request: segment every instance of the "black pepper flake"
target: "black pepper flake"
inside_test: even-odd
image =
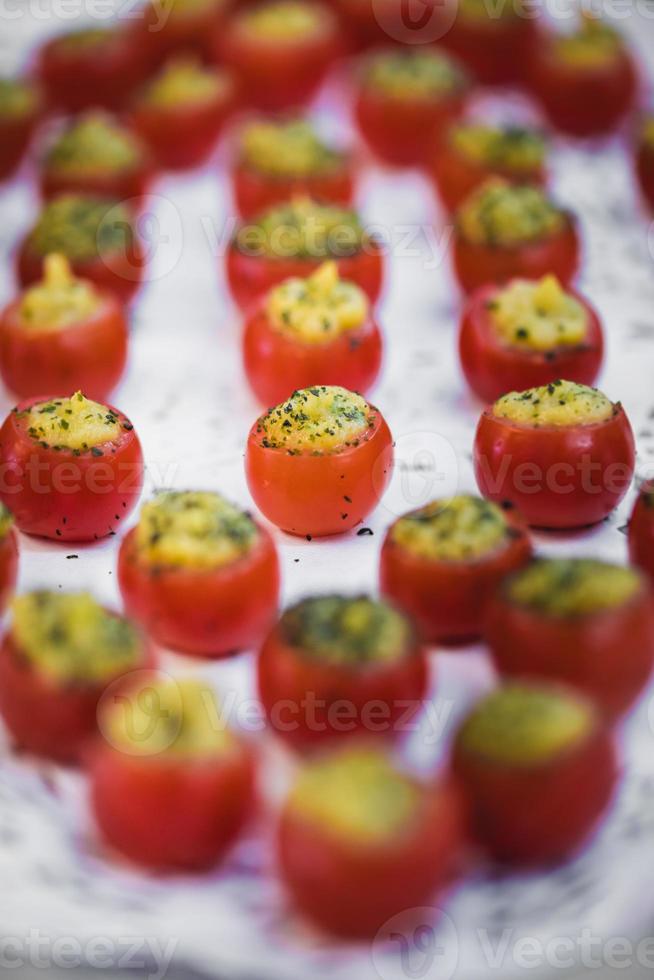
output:
[[[305,537],[307,541],[312,541],[312,535],[310,534],[306,534]]]
[[[361,527],[357,532],[357,536],[372,536],[374,533],[372,529],[368,527]]]
[[[103,452],[97,447],[92,447],[91,450],[91,454],[96,457],[99,457],[103,456]]]
[[[352,499],[349,496],[345,495],[344,495],[343,499],[348,503],[352,503]]]
[[[66,555],[66,559],[69,560],[76,559],[80,558],[78,554],[68,554],[70,555]]]
[[[626,524],[621,526],[616,529],[621,533],[626,535],[628,532],[629,526],[630,525]]]

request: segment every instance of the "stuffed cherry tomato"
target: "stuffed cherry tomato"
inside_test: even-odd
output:
[[[481,637],[487,604],[503,577],[525,563],[531,555],[531,544],[524,525],[515,514],[492,503],[472,496],[459,496],[444,500],[437,500],[400,518],[389,528],[382,547],[380,563],[380,591],[414,621],[427,642],[461,643]]]
[[[546,143],[538,132],[514,126],[499,127],[470,122],[462,122],[451,127],[448,131],[445,139],[437,142],[427,163],[428,172],[433,179],[438,193],[447,211],[455,211],[473,191],[490,177],[500,177],[510,182],[543,185],[546,181]]]
[[[13,515],[4,505],[0,503],[0,615],[4,612],[15,589],[18,574],[19,554],[18,536],[16,532]]]
[[[65,194],[46,204],[33,227],[20,246],[17,257],[17,271],[20,285],[24,287],[41,280],[44,260],[50,253],[58,253],[67,258],[76,277],[91,281],[101,289],[114,293],[124,303],[130,300],[140,285],[146,260],[135,226],[132,212],[124,205],[111,200],[82,194]]]
[[[77,31],[58,36],[46,42],[38,53],[37,72],[48,100],[57,108],[69,112],[77,112],[88,108],[99,107],[116,110],[122,108],[143,76],[145,67],[139,47],[130,31],[118,28],[96,28]]]
[[[591,386],[600,371],[603,355],[603,334],[598,315],[585,298],[570,290],[564,290],[554,276],[549,275],[537,282],[517,278],[504,287],[490,285],[476,290],[469,298],[463,313],[459,335],[459,352],[462,369],[470,388],[486,403],[493,402],[507,392],[545,385],[561,377]]]
[[[560,208],[539,188],[529,185],[511,185],[499,178],[490,178],[466,199],[456,213],[452,248],[454,270],[461,288],[466,292],[494,283],[503,283],[513,278],[538,279],[549,273],[556,276],[564,286],[568,286],[578,270],[580,245],[575,219],[571,213]]]
[[[479,703],[463,723],[454,742],[453,768],[470,800],[477,839],[498,861],[525,865],[552,864],[573,855],[586,842],[610,802],[618,776],[618,764],[612,738],[594,703],[571,689],[522,682],[497,689]]]
[[[144,146],[136,135],[116,120],[97,112],[85,115],[71,123],[52,144],[41,164],[40,184],[43,196],[48,199],[64,193],[77,192],[129,202],[136,202],[145,192],[151,176],[151,166]]]
[[[553,126],[570,135],[581,137],[602,136],[614,131],[634,107],[638,88],[638,78],[635,64],[625,42],[615,30],[591,16],[586,16],[577,32],[570,34],[548,34],[541,39],[530,60],[530,82],[531,88]]]
[[[331,262],[323,265],[308,279],[292,278],[274,288],[246,322],[243,346],[244,366],[251,387],[261,402],[267,405],[279,403],[289,392],[316,384],[341,386],[365,394],[372,386],[379,372],[382,354],[381,334],[371,314],[368,297],[357,285],[339,279],[336,263]]]
[[[35,85],[28,80],[16,79],[0,79],[0,180],[4,180],[12,176],[23,158],[31,139],[41,111],[41,100]]]
[[[455,785],[451,781],[423,783],[397,769],[385,755],[368,747],[354,746],[312,761],[303,769],[283,809],[278,834],[278,848],[282,877],[299,910],[321,927],[340,936],[363,938],[373,936],[396,915],[436,904],[442,893],[452,886],[462,870],[466,827],[466,807]]]
[[[649,580],[637,570],[588,559],[539,559],[512,575],[502,586],[489,607],[486,636],[496,666],[502,675],[548,679],[563,682],[580,689],[599,704],[607,715],[613,718],[622,714],[630,707],[647,684],[654,662],[654,608]]]
[[[256,216],[276,204],[284,203],[299,195],[306,195],[318,201],[346,206],[351,203],[354,187],[353,165],[350,156],[327,145],[308,121],[296,119],[287,121],[263,120],[252,123],[245,127],[241,135],[239,153],[232,175],[233,192],[238,212],[245,218]]]
[[[486,0],[457,0],[455,20],[442,38],[443,45],[461,60],[482,85],[505,85],[521,83],[525,81],[529,64],[540,39],[540,30],[529,0],[506,3],[490,7]]]
[[[398,166],[418,165],[426,161],[430,147],[452,120],[461,113],[469,88],[469,80],[461,67],[447,55],[434,49],[407,48],[371,54],[363,64],[355,108],[355,113],[360,132],[374,153],[383,161]]]
[[[654,115],[647,118],[641,128],[638,139],[636,151],[636,171],[642,193],[650,209],[654,212]]]
[[[229,0],[148,0],[140,11],[141,17],[132,25],[132,34],[144,55],[148,65],[156,67],[168,58],[178,54],[190,52],[208,61],[213,57],[213,35],[224,26],[225,15],[230,4]]]
[[[622,500],[632,481],[635,462],[634,438],[629,421],[620,403],[612,403],[601,391],[560,379],[546,386],[506,394],[482,414],[476,432],[473,458],[477,482],[483,495],[498,503],[507,500],[517,506],[529,525],[552,528],[572,528],[594,524],[604,519]]]
[[[246,476],[253,499],[264,515],[273,523],[289,533],[297,535],[324,536],[342,533],[355,527],[375,508],[389,483],[393,461],[393,446],[390,431],[380,412],[358,395],[339,387],[317,386],[296,391],[284,402],[271,409],[257,420],[250,431],[246,451]]]
[[[216,35],[217,58],[235,72],[245,103],[262,110],[277,111],[306,104],[314,97],[340,49],[337,20],[330,8],[308,0],[269,0],[263,3],[242,7]]]
[[[409,620],[390,606],[363,596],[349,597],[328,595],[307,599],[286,610],[264,643],[258,661],[258,680],[260,697],[271,729],[291,744],[300,747],[359,734],[399,737],[420,709],[427,689],[428,671],[426,657]]]
[[[642,569],[654,580],[654,481],[649,480],[642,485],[633,508],[628,528],[628,543],[630,562]]]
[[[67,259],[55,254],[45,258],[43,280],[30,287],[0,315],[0,373],[7,388],[23,399],[49,392],[53,395],[63,395],[72,390],[82,389],[93,399],[104,399],[119,382],[124,371],[127,356],[128,328],[124,310],[113,294],[100,291],[93,283],[73,277]]]
[[[424,0],[414,8],[394,0],[332,0],[342,23],[343,38],[350,52],[374,46],[387,47],[391,44],[406,44],[427,43],[440,38],[451,25],[452,18],[447,4],[440,0]]]
[[[161,166],[170,169],[185,169],[198,166],[210,155],[227,120],[236,105],[235,83],[229,74],[214,68],[207,68],[187,59],[181,59],[166,65],[142,92],[134,104],[132,118],[134,127],[149,146],[152,153]]]
[[[12,621],[0,646],[0,712],[14,740],[20,748],[62,762],[78,762],[97,733],[96,715],[99,701],[107,687],[124,677],[127,688],[130,672],[150,666],[151,655],[139,634],[127,620],[101,606],[89,594],[37,591],[15,598],[12,608]]]
[[[276,615],[279,590],[279,573],[276,549],[270,535],[248,515],[215,492],[171,492],[160,493],[143,507],[139,521],[122,542],[118,564],[119,583],[127,613],[143,626],[159,644],[199,656],[225,656],[257,645]]]
[[[255,765],[252,751],[238,736],[216,721],[221,715],[212,690],[200,681],[185,679],[177,682],[155,676],[151,679],[143,678],[129,691],[129,699],[102,705],[99,721],[104,740],[92,754],[89,768],[92,808],[101,833],[108,844],[132,861],[160,872],[209,870],[221,859],[239,835],[255,806]]]
[[[226,259],[226,273],[233,299],[244,310],[284,280],[295,277],[306,278],[326,260],[333,259],[337,264],[341,278],[359,286],[374,304],[379,297],[383,279],[383,255],[380,243],[367,232],[355,212],[299,198],[287,204],[274,207],[260,215],[257,220],[241,227],[229,247]]]
[[[91,401],[79,392],[70,397],[22,402],[9,415],[0,430],[0,465],[3,476],[0,498],[14,513],[17,525],[25,533],[61,541],[94,541],[116,533],[116,529],[137,504],[143,482],[143,460],[140,444],[132,425],[122,413],[105,405]]]

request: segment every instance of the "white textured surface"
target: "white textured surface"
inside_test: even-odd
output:
[[[224,868],[205,878],[153,879],[109,861],[96,840],[85,806],[85,786],[80,776],[5,755],[0,770],[0,921],[4,935],[22,936],[36,926],[44,935],[175,938],[177,961],[218,976],[293,979],[301,977],[365,980],[376,975],[368,947],[337,947],[316,938],[292,918],[273,875],[268,840],[256,832],[239,846]],[[220,231],[229,221],[229,193],[218,167],[223,157],[198,175],[161,181],[155,189],[162,242],[153,259],[152,280],[135,307],[129,373],[112,400],[132,418],[144,444],[150,486],[211,487],[249,505],[242,467],[244,439],[258,408],[244,385],[239,358],[239,323],[228,301],[210,226]],[[372,398],[386,415],[398,444],[401,465],[386,502],[369,522],[375,536],[307,543],[277,534],[283,564],[285,600],[324,589],[374,590],[381,532],[395,514],[450,488],[474,489],[469,452],[479,408],[463,387],[454,353],[457,300],[446,264],[429,263],[430,250],[439,240],[439,216],[427,185],[414,175],[396,175],[372,168],[362,185],[361,200],[367,219],[391,229],[398,249],[406,251],[405,226],[423,226],[412,246],[419,254],[394,256],[380,317],[387,339],[385,372]],[[648,870],[654,857],[654,753],[646,700],[624,733],[626,775],[618,803],[595,845],[578,861],[556,873],[499,881],[482,877],[465,884],[446,906],[458,936],[460,980],[486,975],[476,929],[488,929],[494,937],[506,926],[533,937],[577,935],[587,925],[603,938],[640,931],[652,912]],[[600,151],[556,148],[555,189],[561,200],[581,213],[587,253],[581,284],[603,315],[608,335],[607,363],[599,383],[612,398],[623,400],[638,437],[640,477],[653,469],[654,260],[648,248],[648,221],[639,210],[626,155],[617,141]],[[92,548],[60,547],[23,538],[20,587],[91,587],[101,599],[116,604],[115,570],[116,538]],[[436,655],[438,704],[455,704],[444,738],[432,746],[414,738],[412,760],[425,767],[436,761],[460,712],[492,679],[482,650]],[[600,528],[574,537],[538,535],[541,550],[625,560],[624,526],[630,500]],[[210,666],[170,657],[164,665],[173,672],[195,668],[213,677],[222,693],[235,689],[244,698],[252,693],[252,659],[247,654],[234,661]],[[30,221],[35,206],[25,179],[0,196],[0,233],[7,252]],[[334,88],[319,105],[327,126],[347,131],[339,111],[340,91]],[[286,764],[277,748],[266,746],[268,783],[278,792]],[[384,980],[408,975],[390,954],[382,970]],[[2,265],[3,297],[11,294],[10,267]],[[454,949],[451,931],[440,936],[449,953]],[[436,450],[436,468],[423,468]],[[0,409],[8,409],[11,401],[0,395]],[[501,974],[513,973],[510,957]]]

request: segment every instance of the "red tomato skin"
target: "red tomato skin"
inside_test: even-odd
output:
[[[236,20],[227,23],[223,30],[216,32],[215,59],[234,71],[245,104],[265,112],[274,112],[303,106],[311,101],[322,84],[333,62],[340,52],[340,45],[335,18],[333,23],[327,23],[324,35],[300,43],[253,41],[243,35]]]
[[[12,511],[19,529],[25,533],[58,541],[94,541],[113,534],[118,523],[127,518],[140,498],[143,482],[143,458],[140,444],[134,429],[124,430],[116,441],[101,445],[102,457],[89,452],[75,457],[71,451],[56,451],[42,446],[28,435],[24,421],[19,414],[44,398],[32,398],[22,402],[8,416],[0,429],[0,498]],[[122,413],[117,412],[119,419],[126,424],[130,424]]]
[[[360,132],[375,155],[384,162],[394,166],[417,166],[426,162],[433,143],[438,140],[447,126],[462,113],[465,103],[465,94],[439,99],[394,99],[364,86],[358,94],[355,105],[355,116]]]
[[[170,5],[167,16],[165,4],[160,10],[148,3],[142,10],[140,19],[131,26],[131,34],[134,41],[139,46],[148,68],[155,69],[168,59],[180,54],[192,53],[210,63],[213,56],[213,34],[224,26],[225,12],[220,3],[216,3],[212,8],[187,13],[183,16],[170,14]]]
[[[272,630],[262,646],[257,664],[259,694],[269,725],[275,733],[289,744],[300,750],[358,736],[397,738],[407,731],[407,725],[421,709],[428,685],[428,666],[425,651],[417,644],[399,660],[391,664],[369,665],[358,669],[342,665],[324,664],[285,641],[282,630],[278,624]],[[330,712],[338,712],[334,705],[345,702],[354,718],[331,720]],[[377,704],[387,707],[385,716],[368,723],[368,713]],[[305,708],[308,699],[312,704],[311,709]]]
[[[133,297],[141,285],[146,263],[146,256],[139,241],[135,239],[129,252],[118,251],[86,260],[74,260],[70,263],[73,274],[77,277],[90,280],[101,289],[113,292],[123,304],[127,304]],[[36,253],[31,247],[27,236],[19,248],[17,255],[16,266],[19,285],[24,288],[42,279],[44,256]]]
[[[448,212],[454,212],[473,191],[490,177],[497,177],[514,182],[524,182],[539,186],[546,186],[548,177],[546,169],[543,165],[528,171],[523,170],[519,172],[506,167],[485,165],[471,160],[456,151],[446,138],[437,143],[427,162],[427,171],[443,204]]]
[[[139,560],[134,529],[127,534],[121,545],[118,561],[119,586],[128,615],[143,626],[158,644],[190,654],[210,658],[222,657],[256,646],[274,621],[277,609],[280,584],[279,564],[275,545],[270,535],[263,527],[259,527],[259,541],[248,555],[228,566],[211,570],[152,568]]]
[[[540,103],[552,126],[569,135],[579,137],[595,137],[607,135],[616,129],[634,106],[639,85],[637,71],[630,54],[626,51],[622,52],[613,65],[593,71],[581,70],[560,63],[552,53],[551,44],[545,41],[536,50],[530,64],[529,82],[532,92]]]
[[[630,562],[643,570],[654,580],[654,513],[650,503],[649,496],[654,490],[654,481],[649,480],[642,485],[633,508],[628,528],[628,545]]]
[[[508,513],[507,518],[515,534],[504,547],[477,561],[445,562],[431,561],[413,554],[393,541],[388,531],[382,547],[380,559],[380,591],[417,624],[425,643],[461,643],[477,639],[484,633],[484,618],[489,601],[503,578],[527,562],[532,554],[532,545],[522,521],[515,515]]]
[[[107,843],[134,863],[162,872],[207,871],[220,860],[241,832],[254,807],[255,763],[250,750],[240,742],[227,757],[215,759],[177,760],[154,756],[138,757],[117,750],[104,743],[93,753],[89,766],[92,807],[98,826]]]
[[[54,169],[44,166],[40,176],[41,195],[46,200],[68,193],[86,193],[90,195],[109,198],[122,202],[130,202],[133,207],[146,193],[153,175],[151,166],[144,159],[138,166],[120,173],[95,175],[91,173],[84,176],[71,178],[59,173]]]
[[[536,21],[525,17],[524,13],[517,12],[515,17],[495,18],[472,20],[458,16],[442,39],[442,44],[462,61],[482,85],[496,86],[525,83],[528,66],[540,39],[540,32]]]
[[[245,466],[249,490],[258,508],[275,525],[293,535],[327,536],[346,532],[361,522],[377,505],[389,483],[393,464],[393,446],[391,433],[383,417],[378,413],[367,438],[358,445],[333,454],[314,456],[307,454],[291,456],[281,450],[263,447],[257,432],[257,422],[251,429],[247,443]]]
[[[634,437],[627,417],[621,405],[608,421],[584,426],[542,426],[537,429],[494,417],[490,408],[481,415],[475,438],[473,460],[477,482],[482,495],[498,503],[509,501],[516,506],[529,525],[550,528],[571,528],[591,525],[603,520],[622,500],[633,478],[635,459]]]
[[[463,373],[470,388],[484,403],[492,403],[508,392],[542,386],[561,378],[592,386],[600,371],[604,351],[603,332],[598,315],[586,299],[574,290],[567,289],[583,307],[588,319],[586,339],[580,345],[560,346],[550,351],[528,350],[505,345],[497,338],[487,306],[497,292],[496,286],[488,285],[477,290],[468,298],[462,317],[459,334],[459,355]]]
[[[555,864],[577,852],[588,838],[611,799],[619,774],[619,767],[611,734],[600,725],[587,740],[546,764],[515,766],[498,764],[466,752],[458,740],[454,746],[453,769],[470,801],[477,841],[497,860],[504,863],[529,866]]]
[[[90,745],[97,735],[97,717],[98,705],[105,690],[119,679],[120,675],[92,685],[79,685],[59,686],[33,668],[18,649],[9,630],[4,636],[0,650],[0,713],[15,742],[21,749],[61,763],[77,764],[82,761]],[[151,650],[144,646],[141,659],[132,669],[137,670],[151,666],[153,662]],[[124,675],[125,687],[129,686],[131,676],[129,672]]]
[[[233,299],[242,310],[246,310],[275,286],[291,277],[306,278],[326,261],[325,257],[317,258],[275,258],[245,254],[232,244],[228,249],[226,259],[226,272],[228,283]],[[340,278],[353,282],[362,288],[374,305],[381,293],[383,281],[384,262],[381,246],[375,244],[350,256],[333,257],[338,267]]]
[[[601,706],[607,717],[618,718],[629,709],[647,684],[654,662],[654,606],[649,586],[641,589],[632,601],[616,609],[592,616],[565,617],[548,617],[510,602],[506,596],[498,593],[490,604],[486,634],[494,662],[501,675],[511,677],[544,678],[562,682],[581,690]]]
[[[243,355],[245,371],[250,385],[259,401],[268,406],[279,404],[293,391],[315,385],[336,385],[364,394],[372,387],[379,373],[382,359],[382,337],[375,321],[370,315],[361,326],[326,343],[312,344],[286,337],[272,326],[264,306],[260,306],[246,321],[243,343]]]
[[[19,561],[19,548],[18,535],[13,525],[0,541],[0,613],[4,612],[15,590],[17,580]]]
[[[0,118],[0,181],[9,179],[17,169],[25,154],[39,119],[40,109],[17,119]]]
[[[343,161],[342,165],[327,173],[311,175],[306,177],[273,177],[256,171],[239,163],[232,170],[232,180],[233,194],[238,212],[244,218],[250,218],[262,213],[274,205],[286,202],[297,196],[307,196],[321,202],[346,206],[352,203],[355,181],[352,161],[348,158]]]
[[[37,73],[48,101],[52,107],[71,113],[77,113],[93,107],[101,107],[116,111],[124,106],[144,76],[145,67],[141,53],[130,32],[126,30],[116,30],[110,42],[102,50],[97,46],[84,50],[72,51],[62,50],[61,38],[56,37],[42,45],[38,54]]]
[[[81,390],[91,399],[103,401],[117,385],[123,375],[127,358],[128,328],[124,310],[112,293],[105,293],[97,310],[85,320],[56,331],[29,331],[22,326],[19,315],[20,299],[9,305],[0,317],[0,371],[4,384],[21,399],[34,398],[45,390],[56,396],[67,396],[73,391]]]
[[[136,105],[132,114],[132,121],[135,129],[147,145],[160,166],[170,170],[181,170],[190,169],[200,165],[209,157],[226,123],[236,106],[235,94],[226,97],[220,96],[212,101],[180,107],[164,108],[144,104]]]
[[[637,150],[636,161],[636,172],[640,187],[645,200],[650,210],[654,212],[654,149],[642,144]]]
[[[328,932],[348,938],[370,938],[395,915],[413,909],[436,905],[439,895],[451,886],[460,870],[465,845],[466,807],[456,786],[449,781],[425,791],[425,797],[416,820],[395,840],[376,845],[358,841],[346,841],[313,823],[287,805],[281,816],[277,839],[278,859],[282,877],[299,910]]]
[[[455,230],[452,244],[454,271],[460,286],[466,294],[490,283],[501,284],[514,278],[539,279],[549,273],[557,276],[563,286],[569,286],[577,272],[580,260],[580,242],[575,220],[568,214],[565,228],[559,233],[544,240],[516,247],[491,246],[468,242]]]

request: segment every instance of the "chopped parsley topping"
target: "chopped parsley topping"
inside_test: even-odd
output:
[[[458,738],[460,747],[467,752],[486,759],[491,763],[521,766],[545,764],[584,740],[592,730],[595,719],[593,708],[582,698],[562,690],[517,684],[511,684],[494,691],[477,705],[464,723]]]
[[[44,207],[29,237],[29,247],[42,257],[54,252],[62,254],[72,262],[91,260],[110,253],[129,252],[134,236],[131,214],[126,207],[111,200],[80,194],[66,194],[56,198]]]
[[[39,102],[39,97],[36,89],[28,80],[1,78],[0,83],[0,117],[5,118],[17,119],[32,114],[37,109]]]
[[[375,425],[376,417],[372,409],[362,397],[341,387],[331,386],[317,386],[296,391],[287,401],[271,409],[258,420],[256,430],[262,445],[266,448],[284,450],[290,454],[308,453],[318,455],[340,451],[360,444]]]
[[[258,539],[258,529],[248,514],[215,492],[181,492],[171,491],[161,493],[143,506],[136,532],[136,540],[139,556],[153,566],[207,568],[221,567],[239,559],[249,552]]]
[[[34,441],[46,447],[70,450],[78,454],[89,450],[94,455],[102,455],[101,445],[117,440],[129,423],[122,422],[113,409],[86,398],[80,391],[67,398],[61,398],[38,403],[18,415],[24,419],[27,432]]]
[[[309,121],[301,119],[285,120],[261,120],[248,124],[242,132],[240,140],[240,160],[246,168],[277,178],[301,178],[330,172],[342,164],[343,154],[331,148],[323,142],[315,128]]]
[[[89,174],[119,173],[132,170],[141,163],[143,152],[140,142],[130,130],[105,113],[92,112],[75,121],[59,136],[50,149],[45,159],[46,166],[60,174],[72,177],[83,177]]]
[[[317,4],[300,0],[268,0],[242,12],[237,16],[236,25],[240,33],[257,39],[278,41],[282,44],[299,41],[319,35],[331,30],[332,20],[330,13]]]
[[[436,500],[418,510],[408,513],[393,524],[390,533],[390,540],[421,558],[434,561],[472,561],[482,558],[502,547],[512,532],[502,508],[495,504],[475,496],[462,495],[448,499]]]
[[[495,416],[523,424],[565,426],[592,424],[607,420],[614,414],[616,407],[602,392],[595,388],[563,380],[557,380],[545,386],[529,389],[522,392],[510,392],[494,403],[492,410]]]
[[[555,276],[549,275],[536,282],[515,279],[506,288],[498,290],[489,305],[490,319],[499,339],[508,346],[543,351],[554,349],[561,346],[574,346],[583,343],[588,327],[587,313],[581,303],[563,289]]]
[[[502,127],[463,122],[450,129],[449,138],[450,142],[457,152],[468,160],[492,169],[497,168],[503,171],[509,171],[518,175],[529,175],[542,167],[546,154],[546,142],[542,135],[536,131],[514,126]]]
[[[266,307],[269,320],[274,329],[288,337],[309,344],[327,343],[350,331],[355,330],[363,324],[369,312],[369,302],[365,293],[355,284],[340,279],[336,262],[323,263],[314,274],[306,278],[291,278],[273,289],[269,294]]]
[[[466,199],[457,212],[456,221],[459,234],[470,243],[490,246],[513,247],[553,237],[564,229],[567,219],[564,211],[551,201],[545,192],[537,186],[513,184],[496,177],[491,177]]]
[[[458,63],[443,52],[427,49],[399,49],[372,54],[364,64],[364,84],[368,87],[373,88],[394,99],[440,99],[457,93],[468,86],[468,77]]]
[[[202,104],[226,97],[231,89],[232,84],[227,74],[213,68],[205,67],[198,62],[186,57],[181,57],[164,65],[160,72],[151,80],[145,89],[141,98],[143,104],[162,109],[180,106]]]
[[[276,205],[266,211],[254,222],[243,225],[238,231],[235,239],[238,250],[248,254],[276,258],[309,258],[328,259],[355,255],[372,242],[357,214],[353,211],[335,206],[322,205],[307,198],[297,198],[287,204]]]
[[[360,668],[372,663],[392,662],[406,656],[413,649],[414,633],[407,619],[386,603],[363,596],[349,597],[337,595],[328,595],[306,599],[288,609],[281,618],[279,628],[284,641],[300,651],[305,658],[325,663]]]
[[[642,576],[635,569],[590,559],[543,559],[535,560],[511,577],[505,586],[505,594],[511,602],[544,615],[570,617],[588,615],[613,609],[631,600],[642,588]]]
[[[20,302],[19,310],[20,320],[23,326],[30,331],[55,331],[83,321],[94,314],[103,301],[93,283],[73,277],[68,261],[63,255],[51,254],[45,258],[43,279],[25,292]]]

